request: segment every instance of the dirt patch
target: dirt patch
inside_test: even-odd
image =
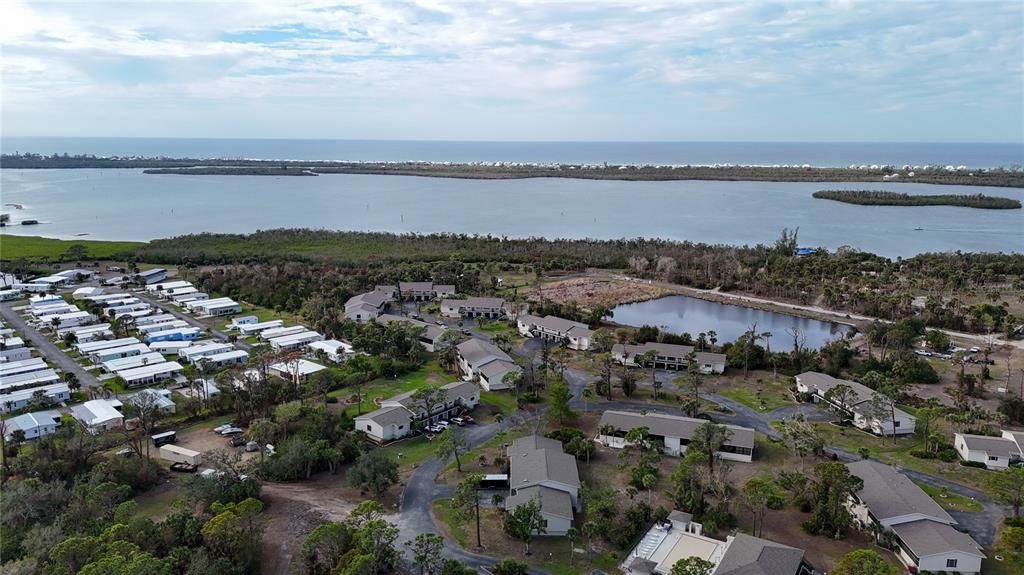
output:
[[[597,277],[575,277],[545,284],[542,289],[544,298],[557,302],[574,301],[582,307],[591,308],[598,306],[614,307],[616,305],[654,299],[672,293],[664,288],[639,280],[631,281],[610,276],[601,276]],[[531,299],[540,299],[541,294],[531,293]]]
[[[261,555],[262,574],[267,575],[287,575],[290,571],[292,561],[298,557],[303,542],[310,532],[322,523],[344,520],[359,503],[374,497],[348,485],[346,470],[337,474],[322,473],[306,481],[290,483],[268,482],[263,483],[262,497],[266,505],[264,515],[266,519]],[[394,486],[378,500],[388,510],[395,510],[407,476],[402,476],[400,486]]]

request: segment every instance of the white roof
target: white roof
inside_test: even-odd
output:
[[[0,392],[7,389],[35,384],[42,385],[60,381],[60,378],[53,369],[48,368],[40,370],[0,377]]]
[[[322,350],[329,354],[338,354],[340,349],[340,353],[349,353],[353,352],[353,348],[350,344],[334,339],[329,340],[315,341],[308,344],[307,347],[314,350]]]
[[[24,341],[19,337],[8,337],[4,338],[0,337],[0,341],[4,342],[5,346],[10,349],[21,347],[24,345]]]
[[[202,356],[201,358],[197,358],[197,362],[200,359],[205,359],[214,362],[219,362],[233,360],[239,358],[248,358],[248,352],[241,350],[232,350],[221,353],[214,354],[207,356]]]
[[[273,328],[262,331],[261,330],[260,337],[264,339],[271,339],[277,337],[299,333],[306,331],[309,329],[300,325],[296,325],[296,326]]]
[[[211,303],[207,305],[199,306],[203,309],[210,310],[215,309],[219,309],[229,307],[240,307],[240,304],[239,304],[233,300],[228,301]],[[201,300],[208,302],[211,300]]]
[[[70,278],[58,275],[52,275],[50,276],[46,276],[34,279],[28,283],[43,284],[47,284],[60,283],[64,282],[69,281]]]
[[[141,271],[136,275],[143,277],[147,277],[151,275],[157,275],[161,273],[166,273],[166,268],[155,268]]]
[[[293,374],[297,372],[300,376],[304,376],[324,370],[324,366],[308,360],[300,359],[296,362],[283,362],[272,364],[269,369],[284,373]]]
[[[103,288],[97,287],[81,287],[73,291],[73,296],[78,296],[99,295],[103,293]]]
[[[229,344],[220,342],[214,342],[201,345],[196,345],[180,350],[179,355],[183,357],[195,357],[220,353],[230,350],[233,347]]]
[[[151,292],[172,290],[178,288],[190,287],[193,285],[191,282],[180,280],[173,281],[161,282],[146,286],[147,291]]]
[[[123,418],[123,415],[117,410],[115,406],[120,406],[122,402],[115,400],[98,399],[88,401],[78,406],[72,406],[71,410],[73,415],[88,425],[97,425]]]
[[[130,337],[111,340],[105,340],[76,344],[75,347],[80,353],[87,354],[100,350],[109,348],[118,347],[131,344],[135,344],[142,343],[136,338]]]
[[[269,341],[272,346],[280,346],[289,345],[297,343],[302,343],[322,338],[320,333],[313,331],[306,331],[302,332],[275,338],[271,338]]]
[[[82,325],[69,327],[58,330],[58,335],[62,335],[70,332],[78,335],[98,331],[109,330],[112,325],[108,323],[99,323],[101,324]]]
[[[112,354],[119,354],[135,352],[145,353],[151,351],[147,344],[140,343],[136,343],[128,345],[111,348],[107,348],[90,352],[89,355],[104,356]]]
[[[136,326],[141,326],[171,321],[177,319],[174,315],[167,313],[153,315],[136,321]]]
[[[0,363],[0,377],[15,374],[41,370],[48,367],[45,361],[41,358],[32,358],[21,360],[4,363]]]
[[[37,307],[45,304],[48,302],[63,301],[63,298],[61,296],[54,294],[43,294],[41,295],[32,296],[29,298],[30,306]]]
[[[112,360],[103,363],[102,365],[105,370],[112,372],[128,369],[145,365],[151,365],[161,363],[165,361],[164,357],[158,353],[143,353],[143,354],[130,357]]]
[[[178,371],[182,371],[183,367],[177,362],[171,362],[163,363],[118,371],[118,375],[128,381],[158,375],[172,373]]]
[[[9,437],[13,431],[18,430],[26,431],[47,425],[54,425],[55,421],[60,419],[60,413],[52,410],[42,411],[27,413],[8,419],[6,431]]]
[[[278,319],[276,320],[272,320],[251,324],[241,324],[237,326],[242,333],[254,333],[283,326],[283,320]]]
[[[146,325],[138,326],[137,329],[142,333],[158,332],[178,328],[185,327],[189,325],[188,323],[182,320],[173,319],[175,320],[157,323],[151,323]]]
[[[52,396],[60,394],[70,394],[70,390],[67,384],[63,383],[57,383],[28,389],[20,390],[5,394],[0,395],[0,404],[10,401],[16,403],[22,401],[26,401],[32,398],[36,391],[41,390],[47,396]]]

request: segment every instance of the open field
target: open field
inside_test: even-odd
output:
[[[80,245],[86,250],[84,259],[106,259],[117,258],[131,254],[137,248],[145,244],[141,242],[82,240],[63,240],[34,236],[24,236],[5,234],[0,234],[0,260],[8,261],[21,258],[32,260],[44,259],[57,260],[66,254],[71,246]]]
[[[344,405],[350,415],[356,416],[357,412],[365,414],[378,408],[376,400],[385,399],[395,395],[420,388],[429,385],[441,385],[454,381],[454,377],[446,373],[437,365],[436,361],[431,361],[422,368],[394,379],[381,378],[368,382],[361,387],[363,396],[359,410],[354,403]],[[338,398],[347,402],[350,398],[354,399],[356,392],[351,386],[330,392],[329,396]]]
[[[983,506],[975,500],[952,493],[945,490],[921,483],[916,484],[945,509],[949,510],[965,512],[979,512],[983,510]]]

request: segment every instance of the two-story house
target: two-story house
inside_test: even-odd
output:
[[[467,382],[452,382],[438,388],[444,393],[437,404],[430,407],[430,413],[425,412],[427,407],[415,397],[415,391],[407,392],[381,401],[379,409],[355,418],[355,430],[364,432],[371,440],[382,444],[407,436],[415,430],[442,420],[447,420],[466,411],[473,409],[479,402],[480,389],[474,384]]]

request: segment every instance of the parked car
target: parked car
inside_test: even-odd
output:
[[[456,424],[456,425],[461,427],[465,425],[466,425],[466,423],[462,417],[456,417],[452,418],[451,422]]]
[[[442,428],[443,429],[441,430],[449,428],[451,424],[446,420],[442,420],[437,422],[437,426]]]
[[[195,473],[198,469],[198,465],[182,462],[175,462],[170,465],[170,470],[175,472],[188,473]]]
[[[235,435],[230,436],[229,443],[230,447],[240,447],[246,445],[247,441],[240,435]]]
[[[971,347],[969,350],[970,353],[976,353],[980,352],[980,349],[977,347]]]
[[[434,323],[439,326],[446,326],[446,325],[443,321],[439,320],[435,320],[435,322]]]
[[[465,335],[470,335],[473,333],[468,329],[465,328],[461,330],[461,333]]]
[[[260,447],[258,443],[254,441],[251,441],[246,444],[245,449],[246,452],[256,452],[260,450]]]
[[[117,451],[116,455],[123,457],[133,457],[135,454],[134,450],[130,448],[124,448]]]
[[[233,427],[234,426],[230,423],[225,423],[221,425],[216,427],[211,430],[216,433],[220,433],[224,431]]]
[[[439,433],[443,431],[445,429],[437,425],[431,425],[426,428],[427,432],[434,433]]]
[[[469,415],[464,415],[460,416],[463,422],[467,424],[476,424],[476,422],[474,418]]]
[[[219,432],[221,435],[225,436],[238,435],[244,433],[243,429],[235,427],[229,427]]]

